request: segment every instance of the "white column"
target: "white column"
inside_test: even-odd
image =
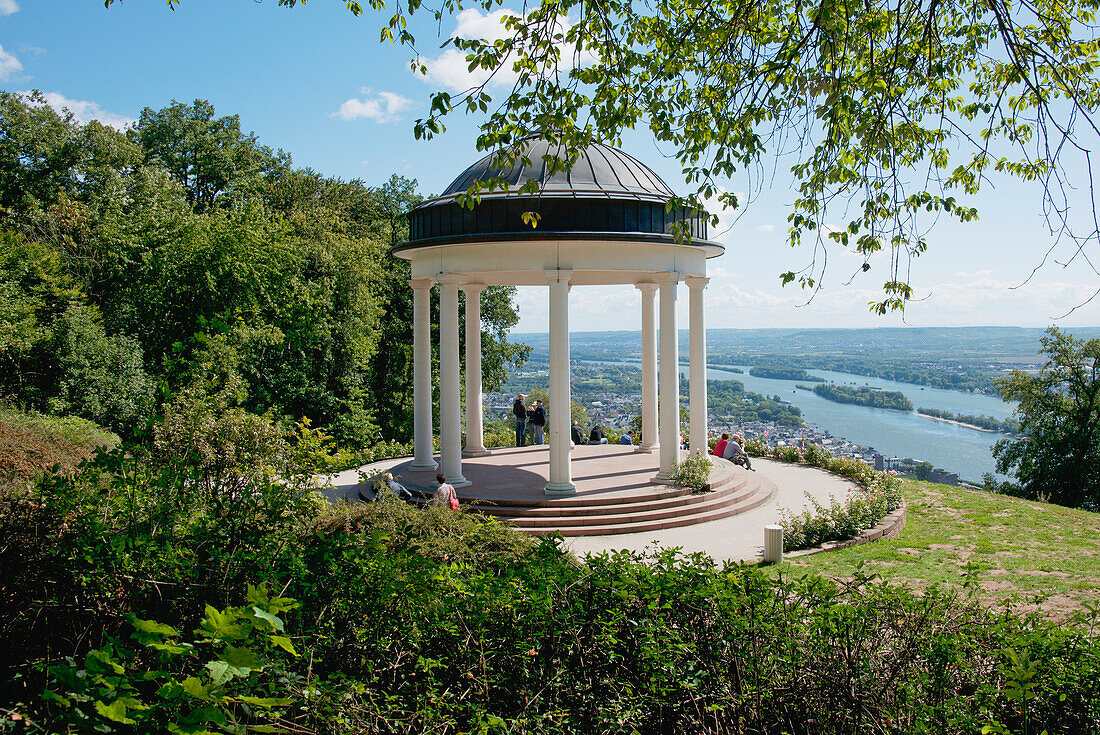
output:
[[[655,274],[654,279],[660,286],[660,325],[659,418],[660,434],[659,471],[655,480],[668,480],[679,462],[679,397],[678,342],[676,307],[676,299],[679,274],[666,272]]]
[[[433,428],[431,371],[430,298],[432,283],[428,277],[412,278],[408,283],[413,290],[413,344],[414,378],[413,384],[414,398],[414,460],[410,466],[410,470],[435,472],[437,466],[433,456]]]
[[[458,288],[457,277],[453,275],[440,276],[440,434],[442,471],[451,485],[457,487],[469,485],[462,473],[461,440],[460,371],[458,328]]]
[[[483,284],[467,284],[462,287],[465,295],[466,389],[466,445],[462,455],[469,457],[482,456],[488,454],[484,446],[483,423],[481,349],[480,310],[480,296],[485,287]]]
[[[658,430],[658,399],[657,378],[658,372],[657,333],[655,319],[655,297],[658,286],[654,283],[641,283],[636,285],[642,296],[641,321],[642,397],[641,419],[642,432],[636,451],[650,453],[659,449]]]
[[[550,412],[548,418],[550,426],[549,450],[550,454],[549,481],[543,491],[548,495],[573,495],[577,491],[571,479],[571,438],[569,328],[568,310],[570,270],[545,272],[549,281],[550,379]]]
[[[708,452],[707,417],[706,346],[704,308],[704,289],[710,279],[702,276],[688,276],[686,280],[689,290],[689,376],[690,450],[693,454],[700,451],[704,454]]]

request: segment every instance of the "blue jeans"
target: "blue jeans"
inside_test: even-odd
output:
[[[533,425],[533,444],[538,445],[542,445],[544,442],[544,425]]]
[[[526,418],[520,418],[516,417],[516,447],[524,447],[526,443]]]

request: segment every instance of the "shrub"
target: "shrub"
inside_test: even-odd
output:
[[[169,625],[128,615],[133,632],[129,639],[117,639],[87,653],[79,663],[70,656],[63,663],[47,666],[48,684],[41,697],[48,703],[41,716],[56,727],[64,726],[66,732],[130,732],[130,725],[151,732],[192,733],[214,731],[229,733],[274,731],[286,708],[297,700],[284,695],[302,693],[280,660],[297,654],[279,615],[298,606],[294,599],[272,598],[265,588],[248,587],[247,605],[219,610],[209,606],[193,636],[185,636]]]
[[[25,479],[50,471],[56,466],[63,472],[72,472],[80,462],[94,456],[97,447],[111,448],[118,445],[120,437],[105,430],[88,420],[75,417],[53,417],[31,412],[20,411],[0,405],[0,480],[11,478]]]
[[[874,527],[889,513],[899,507],[902,501],[899,484],[894,478],[885,476],[882,480],[874,483],[868,488],[850,488],[843,503],[832,497],[827,507],[806,493],[812,508],[790,517],[785,511],[781,514],[780,524],[784,529],[784,549],[788,551],[813,547],[829,541],[844,541],[855,537],[865,529]]]
[[[675,484],[692,489],[697,492],[708,490],[712,466],[707,454],[700,452],[696,452],[691,454],[679,463],[670,478]]]
[[[833,498],[827,507],[807,495],[812,507],[792,516],[784,512],[779,522],[784,528],[784,550],[789,551],[813,547],[829,541],[841,541],[853,538],[863,530],[874,527],[889,513],[901,505],[900,485],[895,478],[874,470],[861,461],[849,458],[835,458],[824,448],[814,444],[807,444],[804,450],[794,446],[771,448],[758,439],[746,442],[746,450],[751,454],[785,461],[810,464],[853,480],[859,487],[849,489],[848,496],[842,503]]]
[[[422,511],[396,502],[326,506],[287,491],[293,477],[269,487],[252,474],[246,495],[266,502],[234,505],[227,519],[214,519],[198,497],[184,493],[162,504],[188,476],[186,466],[118,452],[101,456],[72,477],[46,477],[0,501],[0,636],[0,727],[52,732],[88,729],[160,732],[190,716],[194,728],[262,731],[266,723],[288,732],[415,732],[666,733],[733,732],[766,734],[975,733],[994,723],[1014,732],[1090,732],[1100,713],[1100,642],[1089,631],[1095,616],[1068,627],[960,601],[933,586],[920,592],[877,584],[860,574],[842,583],[813,576],[792,579],[675,550],[598,554],[579,564],[554,537],[534,541],[497,522],[485,522],[464,513]],[[274,610],[257,597],[236,608],[240,588],[265,584],[301,606]],[[279,646],[277,626],[256,610],[284,621],[299,657]],[[192,708],[200,684],[209,705],[199,717]],[[120,724],[96,709],[95,701],[137,725]],[[176,632],[213,629],[225,621],[225,637]],[[222,663],[240,670],[218,685]],[[47,689],[73,704],[41,698]],[[153,644],[183,648],[172,655]],[[152,710],[131,708],[127,696]]]

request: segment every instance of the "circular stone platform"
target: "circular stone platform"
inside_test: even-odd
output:
[[[614,549],[642,550],[650,546],[678,546],[689,552],[702,551],[720,561],[757,558],[762,552],[762,527],[778,521],[781,507],[796,512],[807,504],[806,492],[826,505],[831,497],[842,499],[851,482],[815,468],[754,458],[755,472],[715,459],[714,491],[700,494],[650,483],[656,469],[656,456],[634,453],[631,447],[616,445],[579,445],[573,449],[578,496],[552,499],[540,492],[548,470],[546,446],[494,449],[492,455],[467,460],[464,465],[474,483],[458,492],[468,509],[505,518],[528,533],[540,535],[557,532],[570,537],[568,546],[579,554]],[[424,497],[434,490],[434,473],[408,472],[409,457],[378,462],[362,469],[371,472],[391,469],[401,482]],[[357,471],[337,474],[328,493],[331,499],[371,497],[371,490],[359,484]]]

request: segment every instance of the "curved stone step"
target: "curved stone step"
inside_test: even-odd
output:
[[[551,527],[516,527],[521,531],[530,535],[541,536],[557,533],[565,537],[595,535],[617,535],[643,532],[688,526],[729,517],[750,511],[769,501],[777,491],[776,486],[769,480],[762,478],[755,493],[745,500],[702,513],[678,516],[664,519],[655,519],[643,522],[627,522],[614,525],[578,525]]]
[[[742,478],[717,490],[704,493],[655,493],[647,498],[644,492],[629,498],[620,498],[621,502],[596,505],[544,506],[500,506],[490,503],[472,503],[467,507],[471,510],[511,520],[523,518],[543,518],[562,519],[595,516],[616,516],[626,514],[637,514],[674,508],[683,510],[700,504],[716,502],[721,499],[725,502],[735,502],[751,494],[755,488],[748,478]]]

